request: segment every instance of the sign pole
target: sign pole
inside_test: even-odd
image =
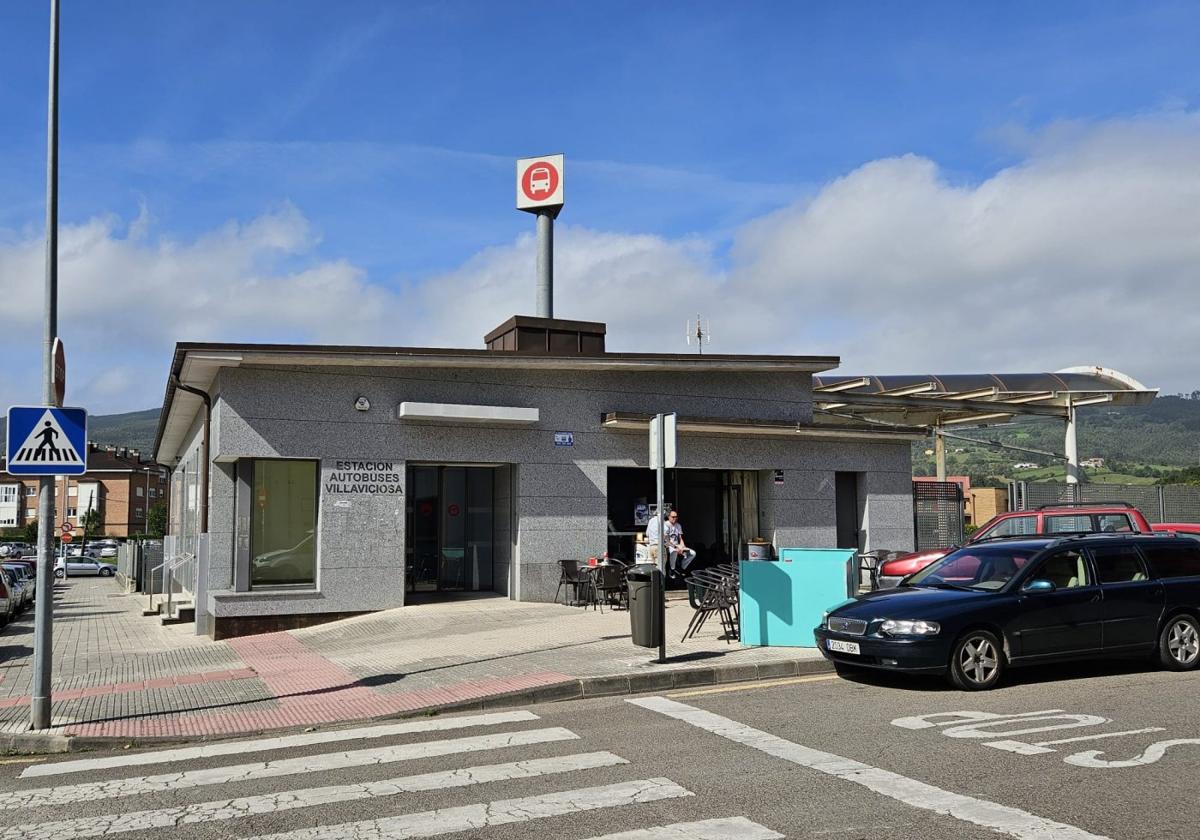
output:
[[[666,434],[664,414],[658,414],[654,420],[658,431],[657,438],[656,478],[657,484],[657,513],[659,522],[657,551],[661,574],[660,601],[658,606],[661,632],[658,663],[666,662],[666,625],[665,621],[667,573],[668,568],[664,536],[666,521],[664,490],[665,486]]]
[[[57,336],[57,233],[58,151],[59,1],[51,0],[48,109],[45,294],[44,329],[43,397],[45,405],[55,405],[54,364],[55,340]],[[39,478],[37,595],[35,604],[34,675],[31,705],[31,728],[35,730],[49,729],[51,705],[53,570],[53,543],[55,516],[54,476],[44,475]]]
[[[553,318],[553,239],[554,211],[544,210],[537,213],[537,317]]]

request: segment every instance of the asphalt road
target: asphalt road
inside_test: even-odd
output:
[[[1133,662],[1023,671],[1000,690],[978,695],[952,691],[939,682],[883,679],[849,681],[829,675],[633,698],[610,698],[200,745],[47,757],[43,760],[13,759],[0,764],[0,840],[100,836],[197,838],[283,836],[288,840],[397,837],[578,838],[749,840],[753,838],[994,838],[1000,836],[1062,840],[1199,837],[1194,816],[1200,725],[1194,712],[1200,675],[1165,673]]]

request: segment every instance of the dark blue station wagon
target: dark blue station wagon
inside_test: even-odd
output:
[[[998,685],[1007,667],[1103,656],[1153,655],[1167,669],[1185,671],[1200,666],[1200,540],[1173,535],[1092,534],[1061,539],[1033,538],[984,542],[961,548],[902,581],[897,588],[870,592],[830,609],[815,633],[821,652],[840,671],[865,668],[946,675],[961,690],[984,690]]]

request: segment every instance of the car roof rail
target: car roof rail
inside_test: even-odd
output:
[[[1122,507],[1128,509],[1135,509],[1134,505],[1126,501],[1102,501],[1062,502],[1058,503],[1041,505],[1033,510],[1039,511],[1057,508],[1100,507]]]
[[[1053,539],[1055,535],[1034,533],[1028,534],[1012,534],[985,536],[971,541],[970,545],[986,542],[1005,540],[1028,540]]]

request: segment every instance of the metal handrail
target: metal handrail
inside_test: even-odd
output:
[[[196,558],[194,554],[184,553],[173,557],[164,571],[164,585],[166,589],[167,606],[166,615],[171,615],[176,577],[176,571],[187,566],[191,566],[190,575],[192,581],[190,585],[194,588],[195,570],[194,566]],[[182,575],[183,580],[187,580],[188,575]],[[182,589],[190,593],[192,589]]]
[[[153,585],[155,571],[163,570],[168,561],[165,557],[160,563],[150,569],[147,588],[149,596],[149,601],[148,610],[153,610],[154,606],[153,601],[155,594],[155,590]],[[165,579],[165,569],[161,575],[160,580]]]

